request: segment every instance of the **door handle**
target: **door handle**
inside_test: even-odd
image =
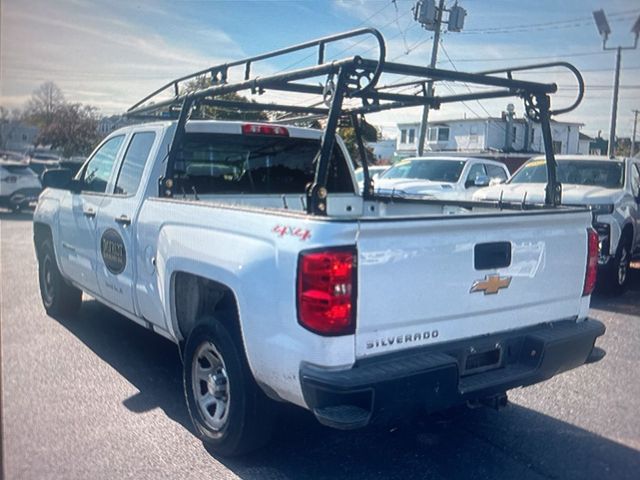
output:
[[[115,218],[115,222],[126,227],[127,225],[128,227],[131,223],[131,219],[127,216],[123,214],[119,217],[117,217]]]
[[[94,209],[88,208],[87,210],[83,210],[84,217],[85,216],[89,218],[95,218],[96,214],[96,212]]]

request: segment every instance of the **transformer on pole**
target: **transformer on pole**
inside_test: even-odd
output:
[[[457,2],[449,9],[445,8],[444,0],[439,0],[438,6],[436,6],[435,0],[418,0],[413,8],[414,18],[425,29],[434,32],[433,44],[430,65],[431,68],[435,68],[437,61],[438,49],[442,24],[446,23],[449,31],[456,32],[460,32],[463,28],[466,15],[466,10],[458,5]],[[420,127],[417,152],[419,156],[423,155],[427,132],[429,109],[429,105],[424,105]],[[426,95],[433,96],[433,82],[428,82],[427,86]],[[449,13],[447,20],[443,19],[445,11]]]

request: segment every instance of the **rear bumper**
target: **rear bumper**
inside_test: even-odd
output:
[[[22,188],[24,189],[19,189],[13,192],[9,195],[0,196],[0,202],[2,205],[10,207],[16,205],[26,205],[37,202],[42,189],[36,188]]]
[[[510,389],[537,383],[578,366],[600,360],[605,352],[594,347],[596,338],[604,334],[605,328],[601,322],[588,319],[584,321],[565,320],[516,330],[363,359],[347,370],[336,371],[305,364],[301,366],[300,377],[305,402],[321,423],[337,428],[357,428],[377,420],[406,415],[415,410],[437,411],[457,405],[498,395]]]

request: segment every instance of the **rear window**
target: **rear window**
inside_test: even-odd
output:
[[[465,161],[437,160],[410,160],[401,162],[393,166],[380,176],[380,178],[387,179],[397,179],[402,178],[449,182],[457,182],[465,165]]]
[[[307,184],[313,182],[320,143],[320,139],[304,139],[287,137],[222,134],[198,134],[186,134],[183,146],[178,153],[174,168],[174,179],[177,194],[220,194],[229,193],[258,194],[281,193],[304,193]],[[340,149],[336,146],[333,153],[327,186],[328,192],[345,193],[354,193],[354,188],[345,159]]]

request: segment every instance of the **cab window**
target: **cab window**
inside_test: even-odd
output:
[[[155,132],[140,132],[134,134],[127,148],[116,182],[114,193],[121,195],[134,195],[137,191],[146,162],[156,137]]]
[[[82,172],[82,191],[102,193],[106,192],[107,184],[109,179],[119,150],[124,139],[124,135],[120,135],[112,138],[104,143],[89,161]]]
[[[484,165],[480,163],[478,163],[471,166],[467,178],[467,182],[474,182],[478,177],[487,176]]]
[[[504,169],[498,166],[489,164],[486,164],[486,168],[490,179],[499,179],[503,181],[507,181],[507,175]]]

